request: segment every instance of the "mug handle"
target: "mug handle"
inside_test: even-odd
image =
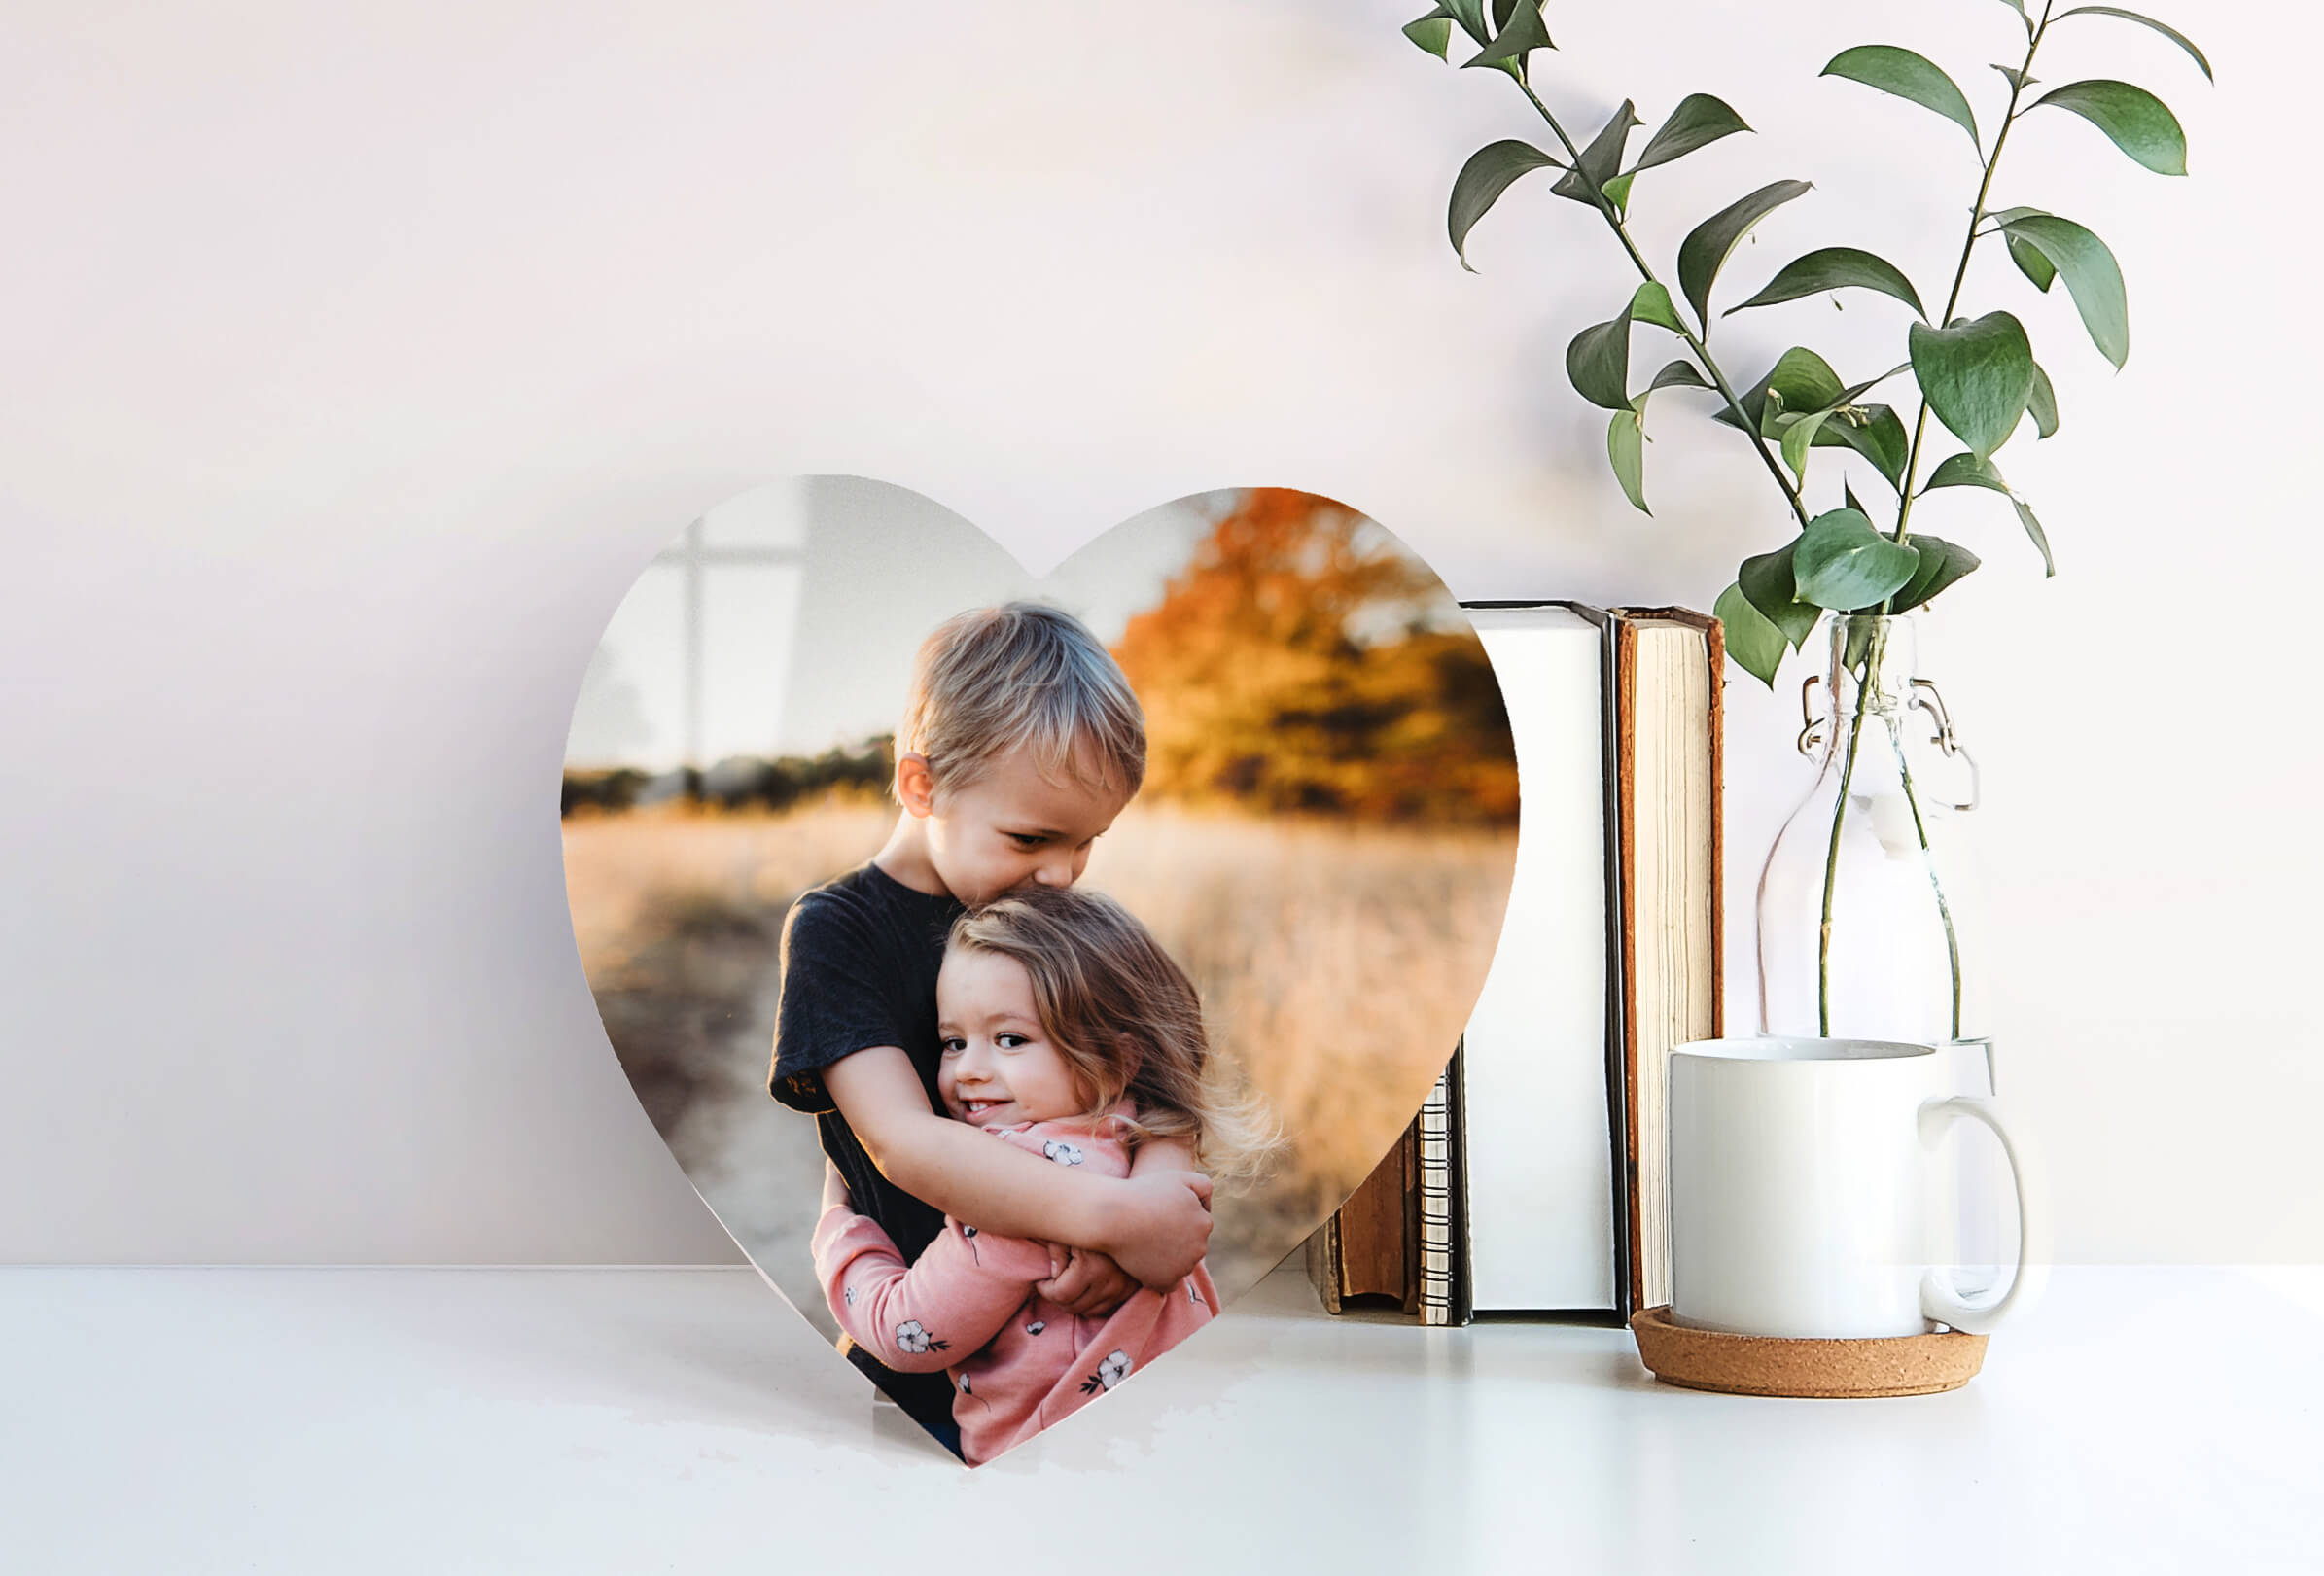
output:
[[[2047,1221],[2034,1173],[2038,1168],[2028,1143],[2009,1134],[1995,1101],[1982,1096],[1961,1095],[1925,1102],[1918,1112],[1918,1132],[1924,1149],[1931,1149],[1955,1121],[1967,1119],[1987,1127],[2001,1143],[2009,1162],[2018,1211],[2019,1244],[2015,1270],[2005,1291],[1995,1298],[1973,1304],[1960,1298],[1935,1270],[1927,1273],[1922,1279],[1921,1305],[1924,1317],[1969,1333],[1985,1335],[2038,1295],[2047,1242]]]

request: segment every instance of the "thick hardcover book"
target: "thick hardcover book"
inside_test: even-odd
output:
[[[1385,1159],[1306,1243],[1306,1268],[1327,1312],[1366,1306],[1420,1315],[1425,1323],[1466,1322],[1466,1286],[1451,1251],[1460,1204],[1453,1191],[1459,1179],[1455,1165],[1458,1050],[1419,1114]]]
[[[1619,891],[1619,1035],[1626,1116],[1623,1137],[1627,1278],[1625,1313],[1671,1301],[1666,1095],[1669,1053],[1678,1043],[1719,1035],[1723,1023],[1721,837],[1723,632],[1715,619],[1681,609],[1622,609],[1614,612]]]
[[[1409,1314],[1422,1312],[1423,1206],[1424,1183],[1420,1123],[1416,1123],[1308,1243],[1308,1271],[1327,1310],[1335,1313],[1352,1305],[1391,1307]]]
[[[1620,959],[1610,926],[1616,880],[1609,792],[1614,762],[1608,713],[1615,621],[1597,610],[1566,604],[1469,605],[1466,610],[1495,666],[1513,736],[1521,788],[1518,858],[1499,945],[1463,1038],[1463,1150],[1467,1228],[1462,1247],[1475,1313],[1605,1313],[1618,1307],[1621,1232],[1615,1184],[1611,972]]]
[[[1724,648],[1716,621],[1682,610],[1601,610],[1562,603],[1467,604],[1503,686],[1523,783],[1518,867],[1499,949],[1458,1056],[1430,1099],[1448,1135],[1442,1225],[1436,1224],[1426,1179],[1429,1111],[1423,1111],[1404,1139],[1420,1145],[1424,1180],[1404,1218],[1421,1221],[1420,1286],[1378,1290],[1380,1299],[1440,1307],[1443,1322],[1463,1322],[1470,1312],[1619,1318],[1668,1298],[1668,1198],[1663,1157],[1663,1080],[1672,1044],[1719,1033],[1719,698]],[[1343,1249],[1351,1217],[1359,1240],[1386,1208],[1359,1193],[1311,1247],[1311,1267]],[[1347,1273],[1338,1259],[1318,1282],[1329,1307]],[[1431,1269],[1446,1288],[1438,1306],[1428,1301]],[[1385,1165],[1365,1191],[1389,1184]]]

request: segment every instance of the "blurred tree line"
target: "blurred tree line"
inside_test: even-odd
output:
[[[892,735],[882,734],[852,749],[836,748],[812,757],[789,756],[772,759],[745,756],[729,757],[705,770],[681,769],[654,775],[633,768],[565,772],[560,816],[571,816],[578,810],[619,812],[673,799],[728,810],[785,811],[805,800],[820,799],[834,791],[884,795],[890,780]]]
[[[1299,491],[1253,488],[1238,496],[1157,606],[1131,620],[1113,650],[1148,714],[1148,793],[1158,797],[1235,804],[1257,811],[1319,813],[1372,821],[1514,823],[1519,796],[1514,753],[1499,689],[1482,647],[1436,577],[1362,515],[1335,502]]]

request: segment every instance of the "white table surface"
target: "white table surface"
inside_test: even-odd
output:
[[[1850,1403],[1724,1397],[1657,1385],[1618,1330],[1507,1322],[1449,1332],[1324,1317],[1297,1274],[1283,1270],[1157,1367],[1030,1445],[971,1474],[917,1434],[747,1270],[284,1270],[0,1269],[0,1568],[13,1573],[362,1573],[898,1570],[1664,1572],[2224,1572],[2324,1571],[2324,1270],[2060,1270],[2026,1321],[1994,1338],[1984,1374],[1951,1395]]]

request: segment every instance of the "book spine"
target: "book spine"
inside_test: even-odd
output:
[[[1594,613],[1593,620],[1600,632],[1600,716],[1602,796],[1603,891],[1605,895],[1605,1068],[1611,1173],[1609,1190],[1613,1253],[1613,1299],[1615,1315],[1625,1322],[1636,1310],[1635,1286],[1637,1270],[1632,1232],[1634,1184],[1631,1166],[1634,1103],[1630,1087],[1627,1019],[1629,956],[1626,952],[1623,783],[1621,777],[1622,725],[1618,647],[1619,619],[1605,613]]]
[[[1341,1264],[1340,1220],[1336,1211],[1304,1243],[1304,1263],[1307,1274],[1326,1313],[1336,1314],[1343,1311],[1343,1276]]]
[[[1455,1184],[1452,1123],[1452,1066],[1435,1082],[1419,1115],[1419,1188],[1421,1253],[1420,1312],[1423,1325],[1445,1325],[1463,1321],[1459,1317],[1453,1192]]]

